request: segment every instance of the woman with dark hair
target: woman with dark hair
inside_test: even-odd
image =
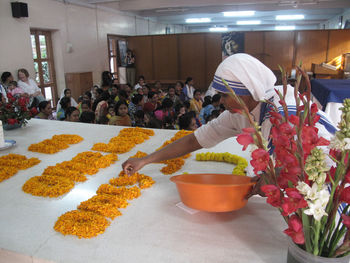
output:
[[[64,120],[66,117],[66,113],[65,113],[68,108],[71,107],[71,99],[68,97],[63,97],[60,101],[60,105],[61,107],[59,111],[57,111],[57,120]]]
[[[34,99],[36,99],[40,104],[40,102],[45,100],[40,88],[38,87],[36,82],[31,78],[30,79],[29,74],[27,70],[23,68],[18,70],[18,79],[19,79],[18,83],[18,87],[22,89],[24,92],[28,94],[31,99],[31,104]]]
[[[103,71],[102,73],[102,77],[101,77],[102,79],[101,88],[105,91],[109,89],[111,87],[113,83],[113,77],[111,73],[112,72],[107,71]]]
[[[131,126],[131,120],[128,114],[128,106],[126,102],[121,100],[120,102],[119,100],[115,106],[115,111],[116,115],[112,117],[111,118],[108,123],[110,125],[127,126]]]
[[[169,98],[164,98],[164,100],[162,102],[161,108],[155,111],[154,114],[154,115],[158,120],[163,121],[164,121],[165,117],[169,116],[172,117],[174,116],[173,108],[173,101]]]
[[[103,92],[103,90],[99,88],[97,90],[96,88],[95,95],[95,99],[92,105],[92,111],[94,111],[95,113],[97,105],[101,100],[101,96]]]
[[[79,118],[79,121],[83,123],[95,123],[95,116],[94,112],[90,111],[85,111],[84,113],[83,111]]]
[[[63,97],[67,97],[71,99],[71,106],[74,107],[78,107],[78,104],[72,96],[71,91],[71,90],[67,88],[68,89],[64,89],[63,94],[62,92],[61,97],[57,104],[57,111],[59,111],[61,107],[60,105],[60,101]]]
[[[197,89],[198,90],[195,90],[193,95],[193,99],[190,100],[190,111],[194,111],[198,116],[202,108],[202,104],[201,91]]]
[[[153,111],[157,109],[159,106],[158,98],[158,94],[154,92],[150,91],[148,94],[148,102],[144,104],[143,110],[147,113],[153,113]]]
[[[186,113],[179,118],[179,125],[180,129],[193,131],[197,129],[197,125],[195,117],[195,113],[191,112],[187,112],[189,113]]]
[[[77,108],[73,107],[68,107],[66,110],[66,116],[65,120],[67,121],[74,122],[78,122],[79,120],[79,110]]]
[[[194,92],[195,90],[193,86],[194,82],[192,78],[193,77],[189,77],[186,79],[185,86],[182,91],[184,94],[184,100],[187,101],[193,99]]]
[[[38,107],[40,112],[35,117],[35,118],[42,119],[48,119],[52,120],[52,110],[50,102],[46,101],[41,101],[43,102],[40,102]]]
[[[101,119],[101,118],[106,116],[108,112],[108,101],[110,97],[110,96],[109,92],[105,91],[101,94],[101,95],[99,99],[96,107],[95,114],[96,118],[95,118],[97,123],[99,123]]]

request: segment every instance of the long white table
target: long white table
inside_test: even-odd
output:
[[[282,262],[286,260],[287,246],[287,238],[282,231],[287,227],[277,210],[265,203],[265,199],[258,197],[251,198],[246,207],[240,210],[226,213],[214,213],[200,212],[191,214],[175,206],[180,200],[175,185],[169,180],[170,176],[160,173],[161,164],[154,164],[144,167],[141,172],[152,177],[157,183],[150,188],[143,190],[140,197],[131,201],[130,205],[121,211],[123,215],[115,219],[102,235],[89,239],[79,239],[74,236],[64,236],[52,229],[59,215],[76,208],[80,202],[90,198],[101,184],[108,183],[109,179],[118,175],[121,170],[121,163],[139,150],[151,153],[165,141],[173,136],[176,131],[164,130],[155,130],[155,135],[150,140],[138,145],[128,153],[118,155],[119,161],[108,168],[102,169],[83,183],[77,183],[73,190],[60,198],[47,198],[37,197],[24,193],[21,189],[27,179],[41,174],[46,167],[70,159],[81,152],[90,150],[95,142],[108,142],[111,137],[116,136],[122,127],[39,120],[31,120],[26,127],[5,132],[5,139],[13,139],[17,141],[16,147],[0,152],[0,156],[10,153],[24,154],[28,157],[39,157],[41,163],[29,169],[21,171],[11,178],[0,183],[0,262],[85,262],[202,262],[256,262]],[[29,145],[62,133],[80,134],[85,140],[56,154],[48,155],[26,151]],[[195,173],[205,172],[230,173],[234,166],[225,163],[203,162],[196,162],[194,153],[177,174],[184,172]],[[228,151],[247,158],[250,152],[241,152],[241,147],[233,138],[225,141],[210,150],[214,152]]]

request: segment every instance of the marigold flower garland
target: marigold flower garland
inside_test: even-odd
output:
[[[7,154],[9,155],[1,156],[0,159],[0,182],[1,182],[15,175],[18,171],[18,170],[22,170],[27,169],[41,162],[38,158],[29,158],[29,159],[25,156],[17,154]]]
[[[233,169],[232,174],[238,175],[242,175],[242,176],[246,175],[245,168],[247,167],[248,163],[246,159],[237,155],[231,154],[226,152],[222,153],[207,152],[205,153],[197,153],[196,156],[196,160],[199,161],[213,161],[231,163],[236,165],[237,166]]]
[[[175,158],[176,159],[167,160],[160,162],[166,164],[161,170],[162,173],[165,174],[172,174],[180,170],[185,163],[185,159],[186,159],[191,156],[188,154],[181,157]],[[192,133],[194,132],[192,131],[179,130],[170,140],[164,142],[163,144],[158,150],[179,139]]]
[[[87,180],[85,174],[93,175],[93,174],[97,173],[100,168],[108,167],[118,159],[117,155],[112,153],[104,156],[100,153],[92,152],[81,152],[70,161],[65,161],[54,166],[50,166],[46,168],[41,176],[37,176],[30,179],[23,185],[22,190],[27,193],[37,196],[50,197],[58,197],[70,191],[74,186],[76,182],[83,182]]]
[[[116,153],[125,153],[131,150],[136,144],[140,144],[149,139],[149,137],[155,135],[153,130],[136,127],[137,128],[124,128],[119,132],[118,136],[111,138],[108,144],[104,143],[97,143],[93,145],[92,150],[97,151]]]
[[[51,139],[47,139],[41,142],[35,144],[31,144],[28,148],[29,151],[42,153],[49,154],[53,154],[58,152],[61,150],[69,148],[69,144],[76,144],[82,141],[83,139],[82,137],[78,135],[62,134],[60,135],[54,135]]]
[[[121,170],[118,177],[110,180],[110,184],[102,184],[96,192],[98,194],[85,201],[81,202],[77,210],[70,211],[60,216],[54,225],[54,229],[64,235],[68,234],[77,236],[80,238],[91,238],[103,233],[110,223],[105,217],[109,218],[112,220],[123,214],[117,209],[127,207],[129,203],[125,200],[130,200],[137,198],[141,195],[141,189],[147,188],[151,186],[155,183],[151,177],[139,173],[129,176],[122,171]],[[138,183],[139,187],[135,186],[128,188],[124,186],[128,185],[133,185]],[[143,154],[145,153],[139,152],[136,154]]]

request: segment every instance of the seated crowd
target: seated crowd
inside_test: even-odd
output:
[[[137,84],[133,87],[127,84],[126,85],[114,84],[110,73],[103,72],[101,88],[95,85],[91,91],[87,91],[79,97],[77,103],[73,98],[70,89],[65,89],[57,104],[56,112],[53,112],[50,101],[46,101],[40,90],[34,80],[29,77],[28,71],[21,68],[18,72],[18,82],[16,82],[10,72],[4,72],[1,76],[0,94],[2,102],[5,102],[9,93],[13,96],[24,96],[29,98],[28,108],[37,108],[38,113],[34,118],[43,119],[102,124],[139,127],[194,130],[203,124],[219,116],[225,109],[220,103],[220,95],[207,92],[208,96],[203,97],[201,91],[193,88],[193,79],[189,77],[184,84],[179,80],[175,86],[169,85],[166,91],[161,89],[161,83],[158,81],[153,85],[146,84],[144,77],[140,76]]]

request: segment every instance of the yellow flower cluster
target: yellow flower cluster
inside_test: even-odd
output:
[[[97,151],[116,153],[125,153],[131,150],[137,144],[142,144],[145,140],[149,139],[149,137],[154,135],[154,131],[137,127],[135,128],[126,128],[122,129],[116,137],[111,138],[108,144],[102,143],[97,143],[93,145],[92,150]]]
[[[204,153],[197,153],[196,156],[196,160],[199,161],[213,161],[231,163],[236,165],[237,166],[233,169],[232,174],[238,175],[242,175],[242,176],[246,175],[245,168],[247,167],[248,163],[246,159],[237,155],[231,154],[226,152],[224,153],[219,153],[208,152]]]
[[[116,217],[121,215],[121,212],[117,209],[120,208],[126,208],[129,204],[126,200],[117,196],[108,194],[97,194],[91,198],[86,201],[79,203],[81,204],[77,207],[81,210],[94,212],[109,218],[113,219]]]
[[[110,182],[117,186],[131,185],[139,183],[139,187],[136,186],[128,188],[124,187],[118,187],[108,184],[102,184],[96,192],[97,194],[88,200],[80,203],[77,210],[68,212],[59,217],[54,227],[55,230],[65,235],[69,234],[76,235],[80,238],[90,238],[98,235],[104,232],[106,228],[110,223],[103,217],[107,217],[113,220],[115,218],[123,214],[118,209],[127,207],[129,203],[126,201],[139,197],[141,194],[140,188],[143,189],[151,186],[154,182],[151,177],[137,173],[128,177],[122,170],[120,173],[118,178],[111,179]]]
[[[110,179],[110,184],[116,186],[130,186],[135,184],[138,183],[140,188],[142,189],[150,187],[155,183],[151,177],[146,175],[137,173],[137,172],[132,175],[129,176],[124,173],[124,171],[121,171],[118,177]]]
[[[64,235],[70,234],[71,235],[75,235],[81,238],[90,238],[98,235],[104,232],[106,228],[111,224],[105,217],[95,213],[88,211],[84,211],[74,210],[66,213],[60,216],[55,224],[54,229],[59,232],[60,232]]]
[[[116,187],[109,184],[102,184],[98,189],[96,193],[99,194],[106,194],[115,195],[128,200],[131,200],[139,197],[141,194],[140,188],[136,186],[130,188],[122,187]]]
[[[186,159],[191,156],[189,154],[184,155],[184,156],[176,158],[169,160],[167,160],[160,162],[166,164],[161,170],[162,173],[165,174],[172,174],[180,170],[185,163],[185,159]],[[164,142],[163,144],[158,150],[179,139],[192,133],[194,132],[192,131],[179,130],[170,140]]]
[[[1,156],[0,159],[0,182],[1,182],[11,177],[16,174],[18,170],[22,170],[27,169],[41,162],[38,158],[28,158],[22,155],[16,154],[7,154],[9,155]]]
[[[129,158],[140,158],[144,157],[148,155],[147,153],[140,151],[137,151],[137,153]]]
[[[41,153],[52,154],[59,152],[61,150],[69,148],[69,144],[76,144],[82,141],[83,139],[82,137],[78,135],[63,134],[61,135],[54,135],[51,139],[47,139],[41,142],[35,144],[31,144],[28,148],[29,151],[37,152]]]
[[[100,168],[108,167],[118,159],[116,154],[112,153],[104,156],[100,153],[92,152],[82,152],[77,155],[70,161],[65,161],[54,166],[50,166],[46,168],[41,176],[37,176],[30,179],[24,184],[22,188],[24,192],[37,196],[52,197],[58,197],[70,191],[74,186],[75,182],[83,182],[87,180],[85,174],[93,175],[93,174],[97,173]]]

